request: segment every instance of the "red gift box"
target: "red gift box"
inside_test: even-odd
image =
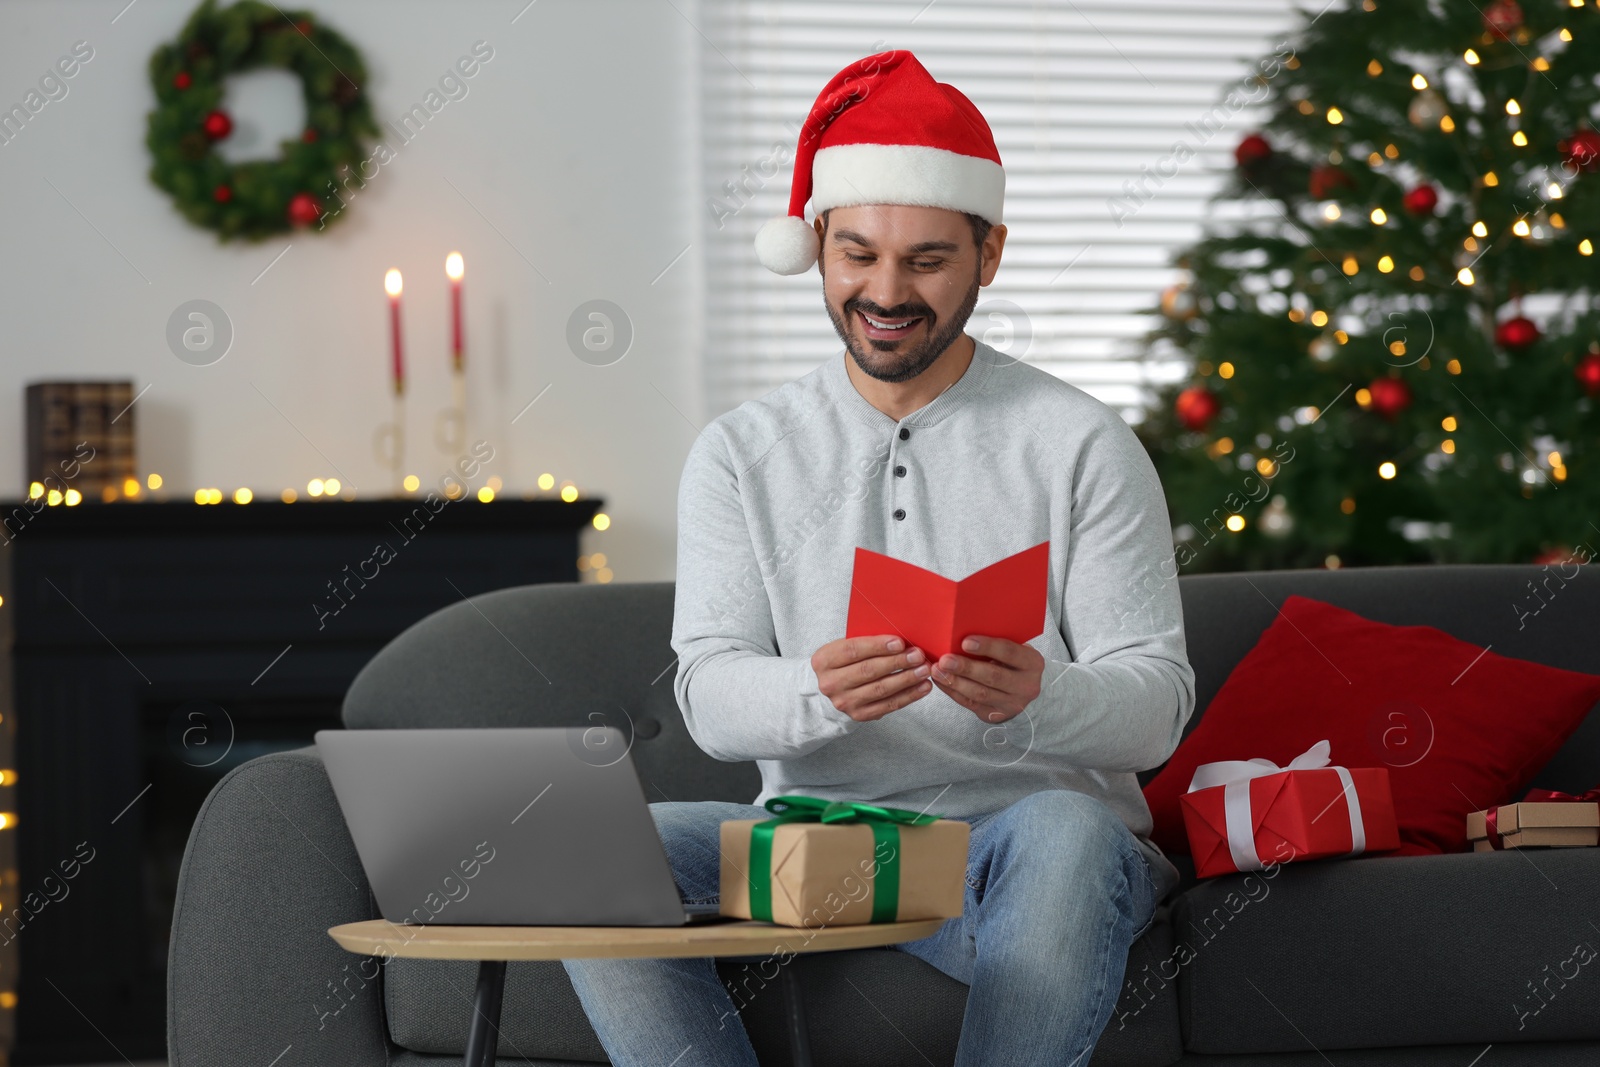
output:
[[[1179,797],[1198,878],[1260,869],[1270,864],[1399,848],[1400,842],[1386,768],[1349,768],[1328,765],[1329,742],[1324,739],[1282,768],[1265,759],[1208,763],[1197,767],[1187,793]]]

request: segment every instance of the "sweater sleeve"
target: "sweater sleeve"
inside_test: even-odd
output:
[[[773,616],[743,505],[738,475],[721,429],[714,421],[691,447],[680,482],[678,508],[678,553],[671,646],[679,659],[673,687],[689,733],[703,750],[720,761],[781,760],[804,755],[859,726],[820,692],[810,658],[816,649],[797,649],[782,657],[777,649]]]
[[[1031,750],[1086,769],[1137,772],[1161,765],[1176,748],[1195,705],[1194,672],[1188,661],[1168,509],[1152,461],[1131,427],[1113,413],[1080,450],[1073,475],[1068,557],[1060,628],[1072,662],[1046,661],[1039,695],[1023,713],[1032,718]]]

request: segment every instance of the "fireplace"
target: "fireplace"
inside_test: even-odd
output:
[[[501,500],[444,507],[420,531],[405,525],[417,505],[400,500],[206,506],[189,503],[115,503],[46,508],[11,535],[0,579],[0,651],[9,643],[14,696],[0,685],[0,730],[15,738],[16,884],[0,887],[6,914],[32,889],[36,906],[2,951],[16,952],[17,996],[8,1008],[0,985],[0,1025],[14,1015],[14,1063],[104,1062],[165,1056],[166,953],[176,882],[190,827],[209,790],[233,767],[260,754],[309,745],[316,730],[337,725],[342,696],[357,672],[389,639],[424,616],[468,596],[514,585],[579,579],[580,535],[602,503],[598,500]],[[379,541],[394,547],[379,569],[366,565]]]

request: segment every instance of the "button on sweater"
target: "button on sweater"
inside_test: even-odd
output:
[[[1104,803],[1126,823],[1150,861],[1159,899],[1175,888],[1179,873],[1148,838],[1153,824],[1135,773],[1164,763],[1178,743],[1195,703],[1194,676],[1187,656],[1168,511],[1152,462],[1132,430],[1115,411],[1080,389],[979,342],[963,375],[928,404],[896,421],[863,398],[848,375],[844,350],[809,373],[715,418],[693,442],[683,470],[678,501],[678,552],[672,646],[678,657],[674,691],[689,732],[702,749],[719,760],[757,762],[764,787],[755,802],[790,793],[864,801],[958,818],[1001,808],[1040,790],[1072,790]],[[820,692],[810,658],[820,646],[845,636],[855,549],[861,546],[957,580],[1042,541],[1050,542],[1044,633],[1027,643],[1046,659],[1039,696],[1019,715],[1002,724],[987,723],[938,689],[875,721],[857,723]]]

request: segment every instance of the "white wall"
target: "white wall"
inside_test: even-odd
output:
[[[146,115],[154,103],[145,68],[154,47],[177,34],[193,5],[187,0],[11,0],[0,8],[0,105],[17,104],[57,58],[87,40],[95,55],[0,153],[0,498],[22,495],[24,384],[49,378],[131,378],[144,393],[135,406],[139,470],[160,472],[173,498],[190,498],[196,486],[249,487],[261,498],[341,470],[362,496],[390,495],[392,478],[373,453],[373,429],[391,416],[384,269],[398,266],[406,277],[408,467],[429,484],[453,459],[433,445],[432,418],[448,397],[446,252],[465,254],[470,437],[491,441],[504,493],[532,492],[542,471],[605,499],[612,529],[585,533],[584,551],[603,551],[619,582],[673,577],[676,490],[686,450],[707,418],[701,403],[697,249],[660,274],[697,234],[693,121],[694,4],[678,0],[505,0],[498,2],[315,0],[304,5],[352,40],[368,61],[370,95],[380,124],[399,119],[476,40],[488,41],[494,57],[356,197],[328,231],[228,246],[183,219],[147,176]],[[590,298],[611,299],[630,315],[636,336],[626,358],[602,368],[578,360],[565,341],[568,314]],[[169,351],[164,331],[174,308],[196,297],[221,305],[237,332],[229,355],[209,367],[189,366]],[[512,426],[511,419],[548,384],[550,390]]]

